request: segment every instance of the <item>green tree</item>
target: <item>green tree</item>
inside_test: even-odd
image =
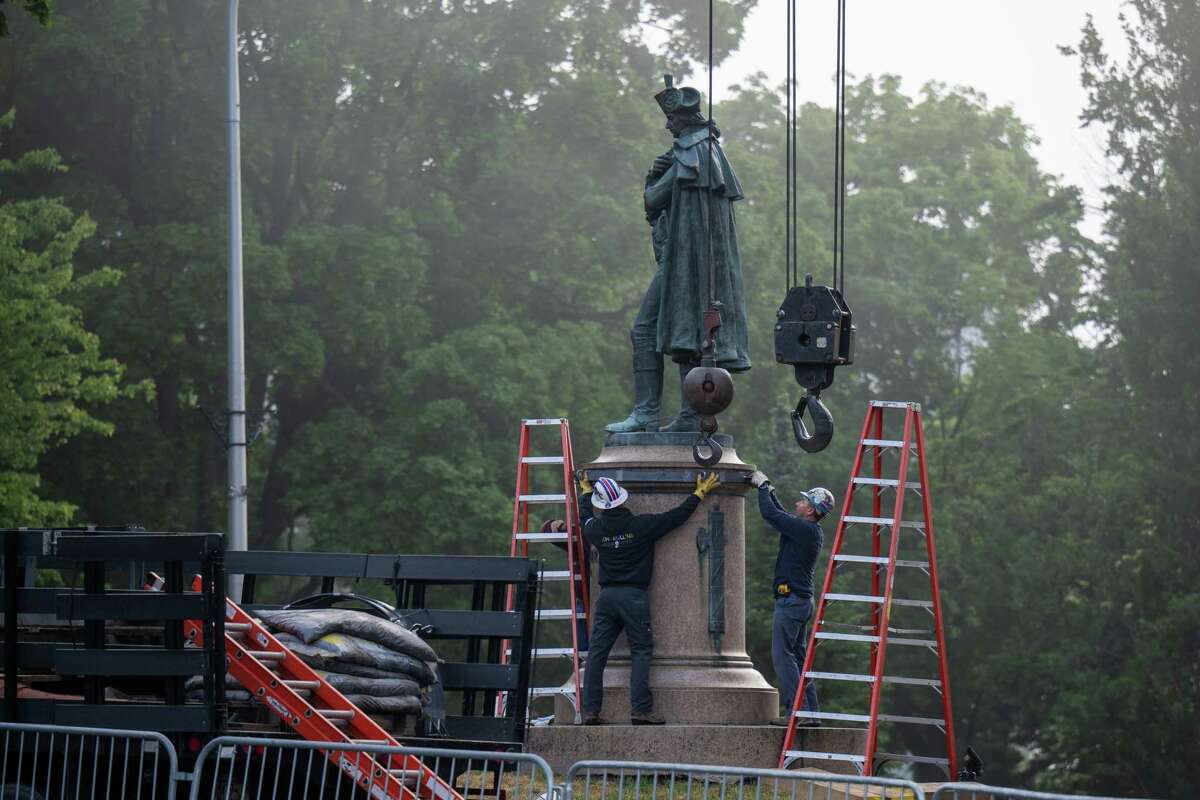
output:
[[[52,5],[51,0],[21,0],[21,7],[42,25],[47,26],[51,24]],[[8,36],[10,32],[5,11],[0,10],[0,39]]]
[[[97,287],[116,282],[119,273],[111,269],[96,270],[83,277],[76,276],[72,261],[81,242],[93,233],[95,225],[86,215],[76,215],[58,199],[46,197],[12,201],[0,193],[0,360],[0,527],[65,523],[75,508],[70,502],[47,500],[39,490],[38,459],[69,438],[84,432],[111,434],[112,426],[94,416],[89,409],[116,398],[121,370],[115,361],[101,357],[99,338],[84,327],[76,301]],[[39,175],[62,171],[61,159],[52,149],[29,150],[14,159],[0,158],[0,187],[6,190],[18,181],[35,181]],[[13,128],[15,110],[0,116],[0,132]]]

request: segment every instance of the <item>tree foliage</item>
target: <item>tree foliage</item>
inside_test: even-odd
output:
[[[84,431],[112,434],[112,426],[93,415],[91,410],[117,396],[120,369],[115,361],[101,356],[99,338],[83,326],[78,303],[98,287],[114,284],[119,273],[102,268],[77,278],[72,260],[81,242],[93,233],[95,225],[86,215],[78,216],[59,200],[45,197],[25,200],[8,199],[14,184],[63,170],[59,156],[51,148],[25,151],[14,159],[0,157],[0,309],[0,342],[4,342],[0,358],[0,527],[66,523],[75,508],[70,502],[45,500],[40,492],[39,459],[55,446]],[[13,129],[15,109],[0,116],[0,133]]]

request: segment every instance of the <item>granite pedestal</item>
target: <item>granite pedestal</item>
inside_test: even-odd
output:
[[[654,578],[650,590],[654,652],[650,676],[655,711],[673,724],[762,725],[778,714],[778,693],[753,666],[745,646],[745,507],[752,467],[739,459],[730,436],[718,434],[724,457],[710,469],[701,468],[691,459],[696,433],[612,434],[597,459],[583,467],[591,478],[611,477],[631,493],[627,505],[635,513],[661,512],[676,506],[694,491],[696,475],[716,470],[722,484],[704,500],[686,523],[656,543]],[[630,651],[622,634],[613,650],[604,673],[603,719],[612,722],[629,722]],[[707,553],[702,572],[697,536],[702,528],[710,535],[718,528],[724,529],[723,630],[717,638],[710,629],[711,550]],[[556,723],[570,725],[575,719],[574,709],[565,697],[556,702]]]

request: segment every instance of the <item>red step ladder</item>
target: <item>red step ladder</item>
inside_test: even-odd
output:
[[[589,601],[588,577],[584,570],[586,546],[579,522],[572,446],[568,420],[564,418],[522,419],[520,428],[510,556],[529,557],[530,544],[565,544],[566,570],[547,569],[543,559],[540,574],[542,582],[568,582],[568,608],[539,608],[537,614],[538,625],[532,655],[534,659],[571,659],[572,675],[566,686],[530,687],[529,709],[538,698],[566,696],[573,705],[577,719],[580,715],[582,689],[580,677],[580,661],[587,656],[580,648],[580,631],[587,632]],[[565,532],[531,531],[530,510],[534,505],[565,506],[562,518],[566,524]],[[562,491],[545,494],[531,493],[530,467],[557,466],[561,474]],[[559,455],[531,455],[531,428],[553,426],[559,429]],[[538,639],[545,640],[542,622],[565,622],[570,624],[570,647],[538,647]],[[502,664],[507,662],[509,645],[507,641],[502,649]],[[513,610],[513,595],[510,587],[506,610]],[[498,700],[498,713],[502,713],[503,695]]]
[[[400,743],[274,637],[265,626],[227,598],[224,628],[227,671],[259,702],[267,706],[284,724],[307,741],[341,744],[373,744],[400,747]],[[416,756],[330,749],[319,751],[370,798],[394,800],[463,800],[459,794]],[[187,647],[203,645],[203,623],[187,619],[183,624]],[[152,589],[161,590],[163,579],[152,574]],[[195,592],[202,589],[198,575],[191,586]]]
[[[871,776],[880,762],[895,761],[935,765],[945,769],[952,780],[957,773],[955,744],[930,495],[920,404],[905,402],[871,401],[865,418],[808,643],[806,655],[779,762],[781,769],[800,759],[852,762],[863,775]],[[827,752],[793,749],[798,721],[804,718],[866,724],[865,752],[851,753]],[[805,687],[810,679],[863,682],[870,685],[869,707],[866,714],[801,711]],[[880,723],[935,726],[945,734],[946,757],[878,752],[877,743]],[[936,718],[879,713],[884,683],[929,687],[940,695],[942,714]],[[884,674],[888,644],[926,648],[937,656],[938,678],[908,677]],[[868,670],[863,674],[812,671],[818,648],[844,644],[858,646],[869,643]],[[893,594],[897,570],[918,570],[928,576],[931,599],[911,599],[912,593]],[[932,617],[934,638],[911,638],[916,635],[929,635],[929,630],[894,627],[892,607],[925,609]],[[827,621],[826,615],[832,603],[864,604],[870,611],[870,625],[846,625]],[[835,576],[866,567],[870,569],[870,594],[832,592]],[[925,559],[919,560],[899,559],[901,537],[915,535],[924,538]],[[889,412],[903,412],[901,438],[884,438],[884,414]],[[913,520],[904,519],[905,497],[911,491],[921,499],[921,518]],[[870,495],[871,516],[851,512],[860,486]],[[883,476],[884,455],[891,453],[899,455],[896,477]],[[891,488],[896,494],[889,515],[883,516],[883,493]],[[859,547],[869,543],[870,554],[846,552],[851,538]],[[919,479],[909,479],[910,458],[915,452]],[[868,474],[864,472],[864,461],[869,453],[872,464]],[[883,531],[891,532],[883,555]],[[856,633],[839,633],[831,628],[849,628]],[[901,580],[901,586],[910,589],[917,584]],[[856,533],[869,530],[869,541]],[[854,535],[846,536],[849,527],[856,526]]]

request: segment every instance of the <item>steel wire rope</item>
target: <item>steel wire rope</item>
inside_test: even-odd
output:
[[[708,81],[707,160],[706,168],[708,185],[702,197],[708,198],[705,204],[706,218],[706,245],[708,260],[708,303],[710,310],[716,306],[716,266],[714,261],[712,200],[710,196],[714,179],[712,161],[714,128],[713,113],[714,57],[714,0],[708,0]],[[711,349],[715,358],[715,331]]]

